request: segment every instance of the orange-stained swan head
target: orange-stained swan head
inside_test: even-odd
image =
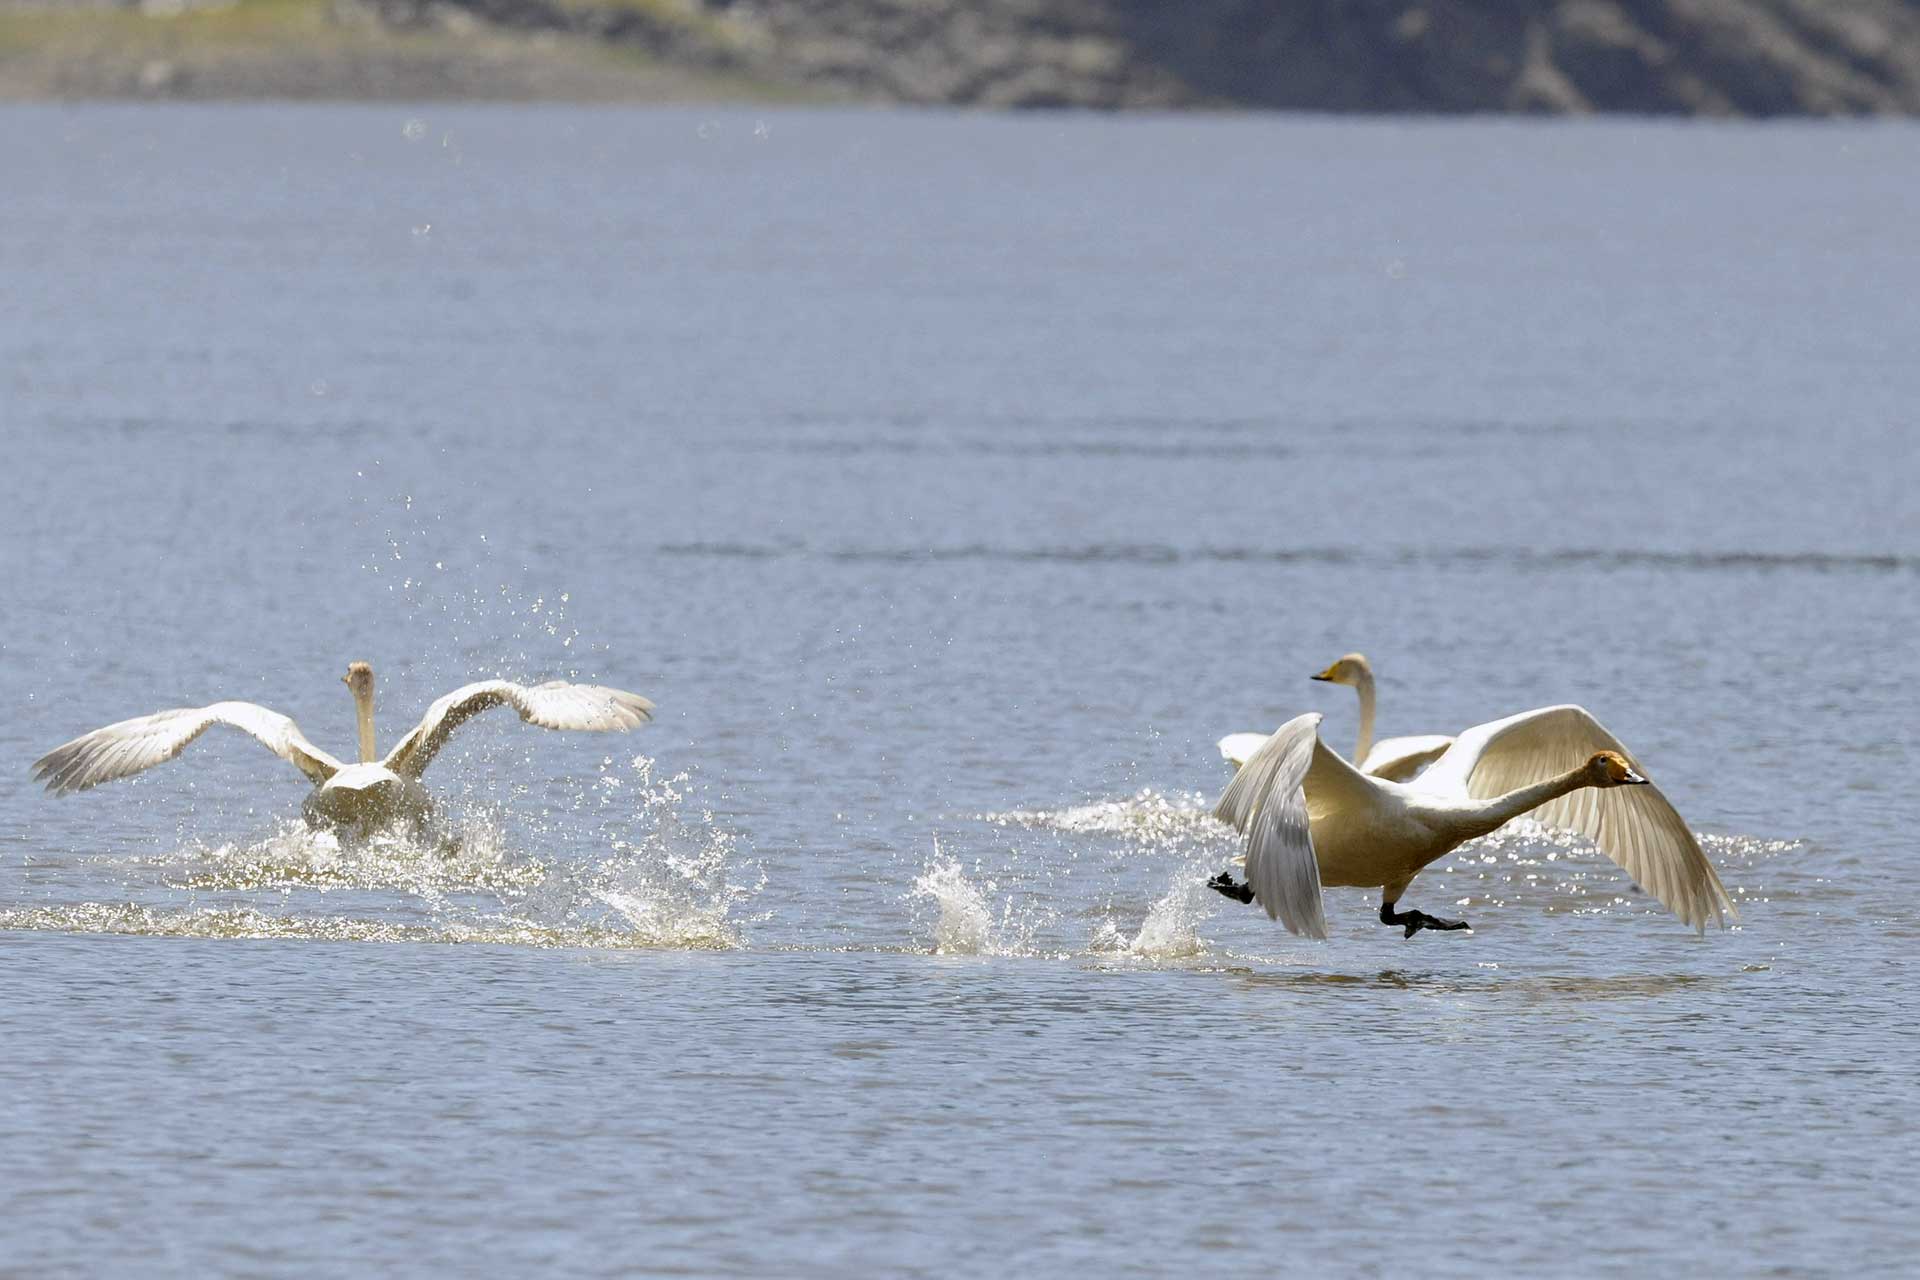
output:
[[[1596,753],[1590,758],[1585,767],[1593,785],[1601,787],[1647,784],[1649,780],[1638,773],[1624,756],[1617,752],[1607,750]]]

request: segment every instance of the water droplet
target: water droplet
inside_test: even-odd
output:
[[[423,119],[411,118],[404,125],[402,131],[404,137],[411,142],[416,142],[425,136],[428,127]]]

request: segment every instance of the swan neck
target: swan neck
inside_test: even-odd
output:
[[[1356,679],[1355,686],[1360,701],[1358,737],[1352,763],[1357,767],[1362,767],[1374,743],[1376,701],[1375,682],[1370,670],[1362,669]]]
[[[358,734],[359,760],[363,763],[371,763],[376,761],[373,696],[371,689],[362,692],[356,689],[354,693]]]
[[[1476,825],[1482,828],[1477,834],[1491,833],[1509,821],[1553,800],[1594,783],[1584,766],[1542,782],[1519,788],[1487,801],[1480,811]]]

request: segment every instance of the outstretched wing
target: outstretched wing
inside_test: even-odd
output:
[[[57,795],[71,793],[134,774],[178,756],[185,747],[213,725],[224,725],[248,733],[279,757],[291,763],[316,784],[323,783],[343,766],[338,760],[309,742],[292,719],[253,703],[230,701],[199,708],[174,709],[118,722],[90,732],[51,751],[32,766],[32,776]]]
[[[501,705],[512,706],[524,721],[547,729],[593,731],[628,730],[652,720],[653,704],[644,697],[618,689],[556,681],[529,687],[500,679],[469,684],[435,701],[420,722],[388,755],[383,764],[404,777],[418,778],[455,729],[482,712]]]
[[[1438,759],[1454,741],[1453,737],[1442,735],[1417,735],[1384,739],[1374,744],[1364,762],[1357,762],[1363,773],[1393,781],[1405,782],[1413,778],[1421,768]]]
[[[1394,781],[1409,781],[1423,768],[1439,758],[1454,741],[1452,737],[1441,735],[1419,735],[1385,739],[1375,744],[1360,769],[1366,774]],[[1235,768],[1243,767],[1268,739],[1266,734],[1248,732],[1232,734],[1220,739],[1217,745],[1223,759]]]
[[[1255,732],[1229,734],[1218,741],[1217,745],[1223,760],[1237,769],[1245,765],[1248,761],[1268,739],[1269,735]]]
[[[1723,927],[1738,912],[1688,826],[1655,785],[1581,789],[1541,806],[1528,815],[1537,821],[1581,833],[1685,923],[1702,932],[1710,916]],[[1416,789],[1459,798],[1487,799],[1572,770],[1603,749],[1618,752],[1642,775],[1648,772],[1625,746],[1585,709],[1571,704],[1533,710],[1466,730],[1440,759],[1411,784]]]
[[[1272,733],[1243,765],[1220,798],[1213,814],[1246,835],[1246,875],[1256,901],[1291,932],[1323,940],[1327,936],[1317,859],[1312,845],[1304,786],[1314,762],[1320,713],[1307,713],[1288,722]]]

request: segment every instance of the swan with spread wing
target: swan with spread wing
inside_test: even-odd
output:
[[[468,684],[434,701],[422,719],[382,760],[375,753],[373,673],[368,663],[354,662],[344,677],[356,703],[359,760],[346,764],[310,742],[291,718],[253,703],[233,701],[160,712],[102,727],[56,748],[32,765],[33,776],[57,795],[75,792],[137,773],[175,757],[210,727],[225,726],[248,733],[315,784],[302,809],[310,823],[364,831],[401,823],[418,825],[431,815],[431,801],[418,779],[457,728],[483,711],[509,705],[528,723],[554,730],[610,731],[631,729],[652,720],[653,704],[644,697],[617,689],[557,681],[531,686],[496,679]]]
[[[1738,913],[1690,829],[1617,738],[1578,705],[1540,708],[1468,729],[1416,780],[1407,784],[1364,774],[1319,741],[1319,713],[1304,714],[1279,727],[1241,768],[1214,811],[1246,836],[1245,884],[1222,872],[1208,886],[1242,902],[1257,903],[1293,933],[1324,939],[1327,935],[1321,892],[1323,884],[1381,889],[1380,922],[1404,927],[1407,938],[1422,929],[1455,930],[1468,924],[1396,908],[1400,898],[1420,871],[1469,839],[1488,834],[1522,814],[1583,834],[1680,919],[1700,933],[1710,917],[1723,926]]]
[[[1372,666],[1362,653],[1348,653],[1311,678],[1316,681],[1346,685],[1355,689],[1360,703],[1358,739],[1351,760],[1366,774],[1398,781],[1407,781],[1440,756],[1455,740],[1446,735],[1414,735],[1375,740],[1376,687]],[[1236,769],[1244,765],[1269,737],[1253,731],[1224,736],[1217,744],[1223,759]]]

